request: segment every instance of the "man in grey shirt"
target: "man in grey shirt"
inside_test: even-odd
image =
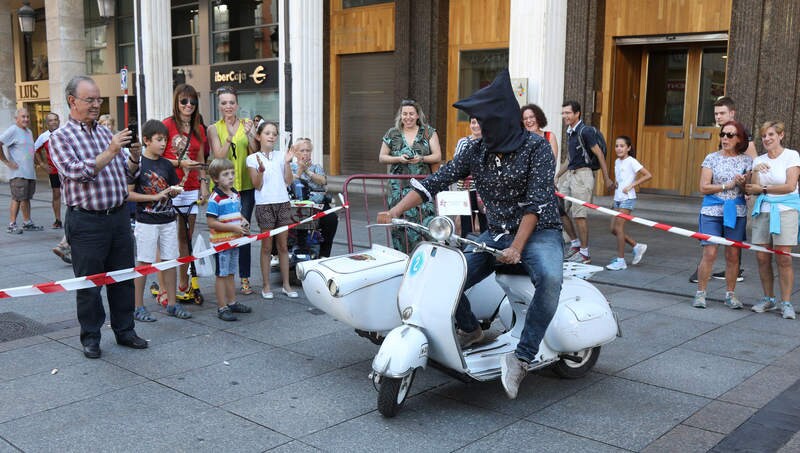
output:
[[[9,169],[9,181],[12,199],[10,206],[10,222],[6,232],[14,234],[20,234],[24,231],[40,231],[44,228],[34,224],[31,219],[30,201],[35,191],[36,178],[35,167],[39,167],[39,159],[35,152],[32,132],[28,127],[30,123],[30,117],[27,109],[21,108],[16,111],[15,118],[15,124],[9,127],[0,137],[0,159]],[[21,209],[24,223],[21,228],[17,226],[16,219]]]

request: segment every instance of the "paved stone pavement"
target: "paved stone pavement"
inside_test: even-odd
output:
[[[195,316],[190,320],[170,319],[147,298],[159,321],[136,324],[139,334],[150,341],[150,348],[140,352],[116,346],[109,328],[104,329],[102,360],[87,360],[81,354],[72,293],[0,300],[0,335],[10,335],[24,323],[39,334],[0,343],[0,451],[325,451],[648,451],[736,451],[740,446],[760,451],[798,451],[797,427],[788,421],[798,409],[782,410],[781,401],[798,401],[797,377],[800,370],[800,330],[796,321],[782,320],[779,315],[727,310],[721,303],[723,283],[712,282],[709,296],[718,299],[703,311],[689,306],[695,287],[686,280],[700,253],[696,242],[633,225],[628,232],[650,246],[642,263],[625,271],[598,273],[593,279],[620,315],[623,337],[604,347],[594,372],[579,380],[562,380],[545,371],[525,378],[517,400],[507,401],[499,382],[463,384],[431,368],[418,374],[405,409],[394,419],[385,419],[376,412],[376,394],[367,377],[377,347],[355,335],[347,326],[311,308],[304,299],[292,301],[280,296],[268,303],[254,295],[239,298],[255,308],[235,324],[217,320],[213,307],[213,279],[201,280],[208,303],[187,307]],[[12,236],[0,231],[0,288],[70,278],[73,271],[50,252],[63,232],[49,229]],[[606,217],[590,217],[593,260],[604,265],[614,253]],[[760,292],[753,253],[746,252],[744,263],[747,273],[737,292],[750,305]],[[41,180],[33,207],[33,219],[44,226],[52,223],[47,185]],[[7,185],[0,184],[1,215],[9,201]],[[665,204],[662,221],[669,222],[675,209]],[[343,253],[345,246],[337,242],[334,252]],[[337,238],[344,238],[344,221]]]

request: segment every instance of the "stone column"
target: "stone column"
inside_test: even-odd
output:
[[[0,46],[0,131],[5,131],[10,125],[14,123],[14,117],[16,106],[14,49],[18,46],[13,41],[13,27],[19,25],[14,23],[16,16],[11,13],[10,0],[0,0],[0,42],[5,43],[14,43],[11,45],[4,45]],[[4,165],[0,164],[0,181],[8,181],[8,168]]]
[[[172,56],[171,13],[170,2],[159,0],[141,0],[139,13],[141,36],[141,48],[142,57],[140,70],[144,77],[144,84],[143,91],[145,101],[144,110],[146,117],[142,116],[142,121],[149,119],[162,119],[172,115]]]
[[[567,14],[567,3],[561,0],[546,0],[535,2],[524,0],[511,0],[511,15],[509,42],[509,71],[512,78],[528,78],[528,102],[537,104],[543,109],[548,121],[547,129],[552,131],[557,137],[561,137],[563,124],[560,115],[564,92],[565,55]]]
[[[309,137],[314,145],[312,161],[316,163],[322,163],[323,157],[323,73],[321,69],[323,62],[323,0],[296,0],[289,2],[290,60],[292,64],[292,115],[293,137]]]
[[[45,0],[45,6],[47,33],[47,45],[51,110],[59,115],[63,122],[68,118],[69,110],[64,93],[67,82],[73,77],[79,75],[84,75],[86,71],[85,60],[85,50],[83,0]]]

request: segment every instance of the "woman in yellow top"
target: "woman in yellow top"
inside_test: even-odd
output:
[[[234,188],[240,195],[242,210],[241,215],[250,223],[255,203],[254,196],[254,188],[246,166],[246,159],[251,150],[255,150],[255,131],[254,124],[250,119],[238,117],[238,98],[235,90],[230,87],[222,87],[217,90],[218,106],[222,118],[208,127],[207,135],[212,154],[215,159],[228,159],[234,163],[235,173]],[[246,294],[253,294],[249,281],[251,264],[250,249],[250,244],[239,247],[239,274],[241,282],[241,293]]]

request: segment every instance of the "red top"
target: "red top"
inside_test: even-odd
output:
[[[198,157],[204,150],[207,144],[206,133],[201,126],[200,131],[200,138],[199,140],[192,130],[189,135],[190,139],[190,145],[185,157],[198,162]],[[177,124],[173,117],[169,117],[162,121],[169,131],[169,135],[164,155],[166,159],[177,160],[178,154],[183,150],[174,150],[172,146],[173,140],[179,133]],[[188,191],[200,189],[199,179],[199,172],[196,170],[191,170],[187,179],[184,185],[184,190]],[[183,169],[179,167],[176,171],[178,178],[182,180],[184,175]]]
[[[52,161],[50,155],[49,139],[43,143],[40,148],[36,150],[37,152],[44,147],[45,153],[49,167],[49,175],[57,175],[58,171]]]

